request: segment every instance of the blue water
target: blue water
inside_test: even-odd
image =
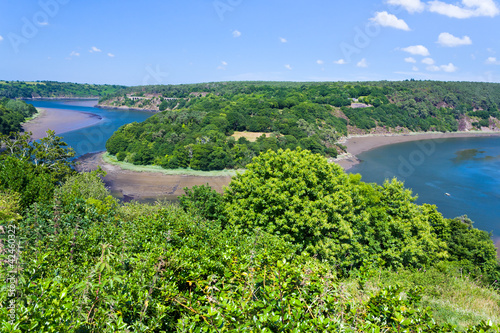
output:
[[[36,107],[45,108],[52,108],[79,111],[95,114],[103,118],[100,122],[92,126],[68,132],[58,134],[67,144],[75,149],[77,157],[89,153],[97,152],[105,150],[105,144],[109,137],[120,127],[125,124],[135,122],[142,122],[154,114],[152,112],[103,109],[92,107],[97,104],[97,100],[87,101],[89,100],[59,100],[51,101],[45,100],[43,101],[29,101],[28,103],[32,104]]]
[[[405,182],[405,186],[412,189],[414,194],[418,195],[417,203],[428,203],[437,205],[439,211],[446,217],[450,218],[462,215],[466,215],[475,222],[474,227],[493,233],[495,237],[500,237],[500,137],[476,137],[474,138],[457,138],[433,140],[425,140],[395,144],[379,148],[361,154],[357,157],[363,161],[349,170],[350,173],[361,173],[364,181],[382,184],[384,179],[395,177]]]

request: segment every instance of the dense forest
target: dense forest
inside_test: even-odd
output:
[[[245,171],[234,178],[222,195],[205,185],[188,189],[178,205],[159,202],[155,204],[119,203],[109,193],[101,179],[102,171],[77,174],[71,167],[73,153],[53,132],[31,145],[29,134],[0,137],[7,149],[0,156],[0,207],[2,268],[7,280],[0,289],[1,332],[229,332],[246,330],[256,332],[496,332],[500,321],[499,266],[494,245],[488,233],[475,229],[467,216],[447,220],[431,205],[417,205],[411,192],[395,179],[381,186],[362,182],[359,175],[349,175],[322,156],[302,149],[269,151],[254,158]]]
[[[125,88],[124,86],[114,85],[76,84],[78,83],[66,83],[50,81],[38,81],[34,82],[14,81],[0,81],[0,97],[5,97],[13,99],[18,98],[24,98],[28,99],[33,98],[81,98],[92,97],[94,98],[112,94],[121,89]]]
[[[215,170],[244,167],[255,156],[264,151],[301,147],[328,157],[336,157],[343,147],[336,144],[339,137],[349,134],[431,131],[450,132],[461,130],[497,130],[499,126],[500,85],[490,83],[416,81],[382,82],[341,83],[241,82],[228,82],[186,85],[131,87],[101,98],[100,105],[104,106],[141,108],[161,112],[142,123],[127,125],[118,130],[108,141],[107,150],[121,160],[137,164],[154,164],[169,168],[190,168],[198,170]]]
[[[0,99],[0,134],[7,134],[11,132],[17,132],[21,131],[21,125],[27,118],[31,117],[38,112],[35,107],[22,101],[17,100],[13,100],[6,98],[2,98],[4,99]]]

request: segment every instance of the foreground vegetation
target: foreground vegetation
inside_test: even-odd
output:
[[[468,218],[446,219],[431,205],[416,205],[410,192],[394,179],[381,186],[361,182],[360,177],[348,175],[321,156],[304,150],[269,151],[255,158],[244,173],[235,177],[223,196],[204,185],[187,190],[178,207],[164,202],[153,205],[119,203],[109,195],[100,177],[101,171],[78,174],[70,169],[72,152],[51,132],[40,144],[28,145],[29,135],[1,138],[9,148],[0,157],[0,218],[2,222],[3,272],[14,275],[19,283],[8,281],[0,287],[0,299],[3,305],[15,304],[14,312],[4,305],[0,310],[1,332],[212,332],[234,331],[335,332],[493,332],[498,330],[500,301],[497,285],[500,271],[494,246],[488,234],[474,228]],[[8,230],[15,230],[14,237],[20,246],[10,246]]]
[[[139,165],[157,165],[168,169],[187,168],[198,170],[215,170],[244,168],[255,156],[268,150],[303,148],[328,157],[336,157],[344,148],[337,144],[338,138],[348,134],[440,131],[445,132],[499,128],[500,84],[486,83],[416,81],[393,82],[334,83],[250,82],[229,82],[187,85],[131,87],[101,98],[100,104],[106,106],[143,108],[162,111],[142,123],[130,124],[119,129],[107,142],[107,150],[119,160]],[[236,140],[232,134],[244,131],[260,135],[256,141],[247,140],[244,135]]]

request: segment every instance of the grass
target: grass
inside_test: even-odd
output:
[[[485,286],[478,280],[473,279],[469,276],[461,276],[460,271],[441,270],[437,268],[419,271],[401,270],[397,272],[384,270],[377,273],[366,283],[366,292],[359,289],[357,283],[357,279],[353,278],[343,282],[348,294],[359,303],[367,300],[370,293],[376,293],[383,287],[399,284],[405,291],[418,286],[423,287],[422,298],[422,306],[431,308],[435,319],[440,324],[449,323],[455,325],[460,329],[489,320],[496,324],[500,324],[500,295],[498,290],[489,286]]]
[[[167,175],[184,175],[199,176],[210,177],[231,176],[235,176],[239,172],[244,170],[232,170],[210,171],[202,171],[190,169],[165,169],[160,166],[152,165],[147,166],[139,165],[135,165],[130,163],[119,161],[113,156],[107,152],[102,155],[103,162],[110,164],[120,167],[121,169],[133,171],[138,172],[152,172],[161,173]]]
[[[247,140],[251,142],[255,142],[259,136],[265,135],[266,137],[270,137],[271,135],[271,133],[256,132],[233,132],[235,133],[231,136],[233,137],[237,140],[242,137],[246,138]]]

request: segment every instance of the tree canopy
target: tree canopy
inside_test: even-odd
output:
[[[496,128],[500,126],[498,106],[500,102],[500,84],[455,82],[414,81],[392,82],[383,81],[379,82],[294,83],[290,82],[228,82],[185,85],[130,87],[100,99],[100,103],[104,106],[141,108],[161,111],[144,122],[127,125],[119,129],[107,142],[107,150],[121,160],[140,165],[154,164],[169,168],[192,168],[198,170],[218,170],[226,168],[241,168],[250,162],[252,157],[268,150],[303,148],[330,157],[336,157],[343,147],[337,144],[339,137],[354,133],[397,133],[403,131],[431,131],[452,132],[461,129],[478,129],[483,126]]]

